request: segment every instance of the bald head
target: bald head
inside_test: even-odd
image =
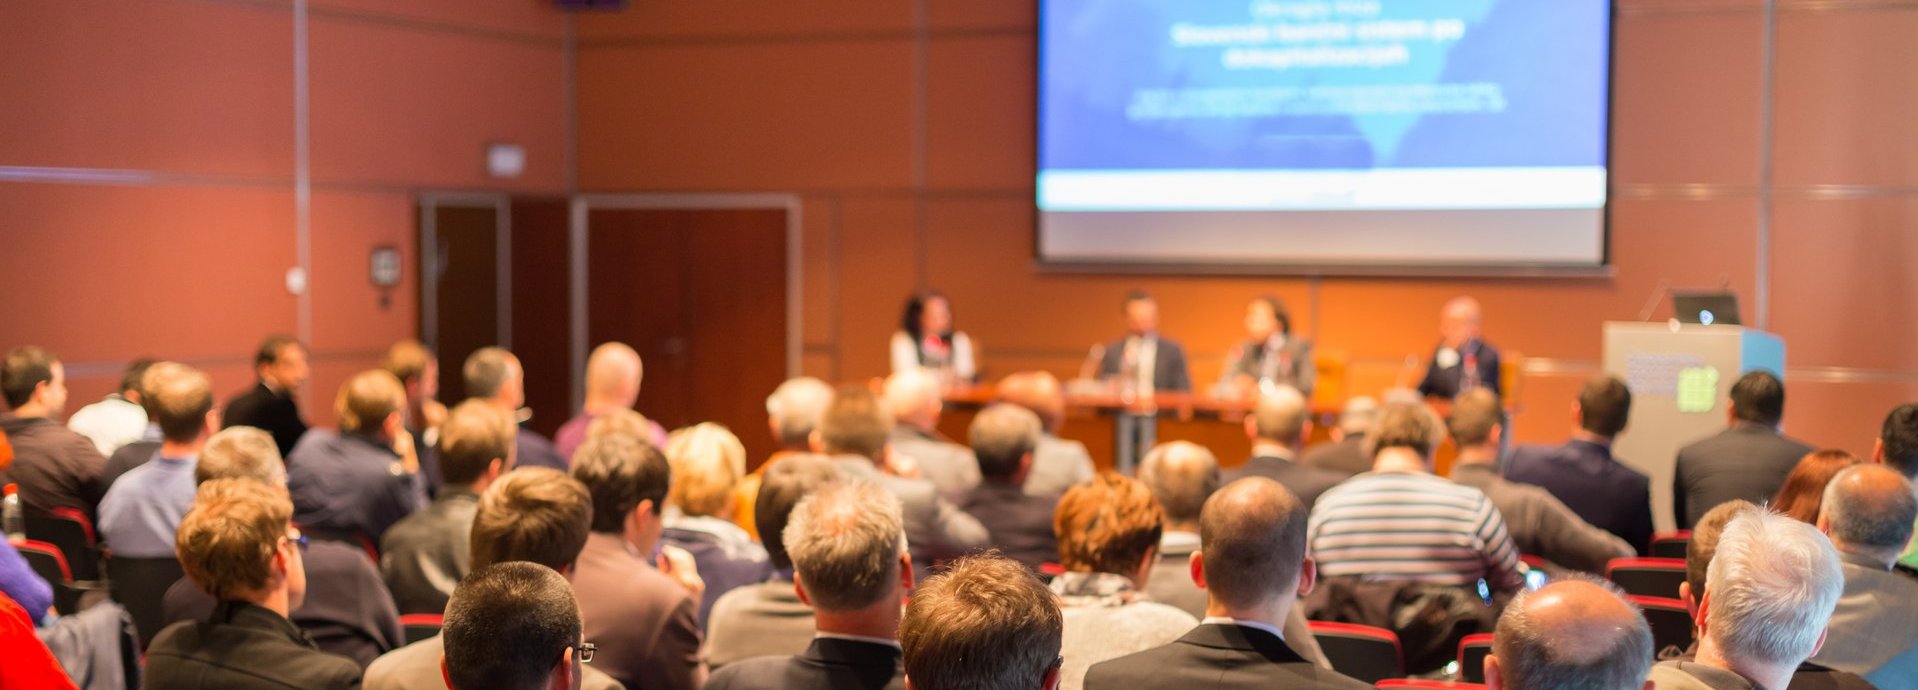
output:
[[[1290,386],[1280,386],[1271,392],[1261,396],[1252,412],[1250,430],[1255,439],[1287,445],[1297,445],[1302,443],[1309,419],[1309,409],[1306,400],[1300,391]]]
[[[1055,433],[1064,420],[1065,407],[1062,387],[1059,381],[1053,374],[1043,371],[1013,373],[1001,380],[997,387],[998,396],[1002,401],[1023,407],[1038,415],[1045,428]]]
[[[928,371],[921,368],[913,368],[894,373],[886,379],[883,391],[883,399],[886,406],[897,421],[930,431],[936,426],[942,405],[939,381]]]
[[[595,348],[589,358],[586,371],[586,388],[589,406],[628,408],[634,404],[640,391],[643,369],[641,358],[631,346],[617,342],[607,342]]]
[[[1598,580],[1576,576],[1518,596],[1504,611],[1496,627],[1493,658],[1487,662],[1487,676],[1492,687],[1518,690],[1574,687],[1598,690],[1639,690],[1652,661],[1652,634],[1642,614],[1608,585]]]
[[[1200,519],[1201,549],[1205,583],[1211,602],[1240,610],[1261,608],[1278,599],[1290,600],[1298,590],[1306,545],[1307,511],[1303,503],[1280,483],[1263,477],[1246,477],[1224,487],[1205,502]]]
[[[1442,308],[1440,318],[1440,332],[1445,345],[1449,347],[1457,347],[1479,336],[1482,317],[1480,305],[1475,299],[1468,296],[1461,296],[1448,301]]]
[[[1874,557],[1888,566],[1906,547],[1912,536],[1914,520],[1918,520],[1918,500],[1914,500],[1912,484],[1901,473],[1882,465],[1867,464],[1852,466],[1841,471],[1827,484],[1818,523],[1840,551]]]
[[[1138,476],[1164,508],[1168,521],[1174,525],[1189,525],[1197,521],[1207,499],[1218,489],[1221,482],[1221,473],[1215,455],[1205,447],[1186,441],[1174,441],[1154,447],[1142,460]]]
[[[817,427],[823,414],[833,395],[833,388],[818,378],[800,377],[785,381],[767,398],[766,405],[770,426],[782,447],[791,450],[807,449],[810,436]]]

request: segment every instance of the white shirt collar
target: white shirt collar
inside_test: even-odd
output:
[[[1226,617],[1209,616],[1201,620],[1202,624],[1229,625],[1236,625],[1261,630],[1271,634],[1283,641],[1284,636],[1280,628],[1264,622]]]
[[[896,639],[863,636],[825,632],[815,633],[815,639],[836,639],[863,642],[873,644],[889,646],[899,650],[901,646]]]

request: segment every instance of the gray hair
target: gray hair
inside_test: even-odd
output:
[[[1900,473],[1882,465],[1853,465],[1841,471],[1826,484],[1821,505],[1825,523],[1834,542],[1844,545],[1889,552],[1894,556],[1905,548],[1912,537],[1914,521],[1918,521],[1918,499],[1914,499],[1912,483]]]
[[[820,379],[812,377],[800,377],[785,381],[766,399],[766,408],[773,425],[777,430],[780,444],[788,446],[803,446],[808,442],[811,434],[817,427],[833,395],[832,387]]]
[[[512,377],[513,371],[518,368],[518,360],[512,353],[500,347],[487,347],[474,351],[464,362],[462,371],[467,397],[484,399],[497,397]]]
[[[210,436],[195,464],[194,472],[196,484],[223,478],[252,480],[272,486],[285,487],[287,482],[284,463],[275,441],[267,431],[248,426],[234,426],[220,431]]]
[[[824,486],[803,498],[794,508],[782,536],[801,586],[817,609],[829,611],[854,611],[876,604],[897,584],[901,556],[906,549],[899,499],[885,489],[868,481],[853,480]]]
[[[883,391],[883,400],[890,414],[896,418],[915,413],[939,403],[941,394],[938,379],[924,368],[911,368],[894,373],[885,380]]]
[[[1708,570],[1709,624],[1706,635],[1731,661],[1793,667],[1811,656],[1828,623],[1844,586],[1839,557],[1830,541],[1812,526],[1768,510],[1749,510],[1738,515],[1725,527]]]
[[[1580,583],[1598,588],[1616,601],[1567,605],[1575,610],[1552,616],[1558,620],[1541,621],[1533,615],[1531,603],[1541,592],[1524,592],[1507,605],[1497,623],[1494,647],[1503,679],[1508,687],[1527,689],[1572,690],[1640,690],[1653,660],[1654,640],[1648,623],[1636,606],[1630,605],[1616,585],[1583,573],[1568,573],[1542,591],[1563,590],[1567,584]],[[1620,627],[1619,614],[1629,611],[1630,624]]]
[[[1138,477],[1164,509],[1168,520],[1175,523],[1187,523],[1199,519],[1203,505],[1221,486],[1222,478],[1216,457],[1209,449],[1188,441],[1174,441],[1157,445],[1145,455],[1139,468]]]
[[[1290,444],[1299,442],[1310,412],[1306,399],[1298,389],[1290,386],[1279,386],[1271,392],[1260,397],[1252,411],[1255,431],[1260,439]]]
[[[1008,403],[997,403],[986,408],[976,416],[969,428],[968,440],[977,460],[982,476],[994,478],[1012,477],[1018,470],[1021,459],[1035,450],[1042,433],[1042,427],[1039,417],[1029,409]]]

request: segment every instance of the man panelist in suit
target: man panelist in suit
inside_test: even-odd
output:
[[[1717,434],[1680,448],[1675,465],[1673,492],[1673,515],[1680,529],[1689,529],[1707,511],[1724,502],[1739,499],[1762,504],[1774,495],[1801,459],[1814,451],[1811,447],[1782,435],[1779,430],[1785,402],[1785,387],[1776,375],[1763,369],[1747,372],[1731,387],[1728,414],[1731,426]]]
[[[1500,355],[1497,349],[1484,341],[1481,334],[1482,312],[1479,303],[1471,297],[1458,297],[1446,303],[1441,312],[1440,323],[1440,340],[1429,362],[1427,372],[1417,388],[1419,393],[1428,397],[1451,398],[1471,388],[1484,387],[1503,397],[1500,379]]]
[[[1147,293],[1136,291],[1127,295],[1123,304],[1127,327],[1127,335],[1104,346],[1099,372],[1101,379],[1118,379],[1122,386],[1142,391],[1186,392],[1192,390],[1184,351],[1177,342],[1164,338],[1158,333],[1159,315],[1156,301]]]

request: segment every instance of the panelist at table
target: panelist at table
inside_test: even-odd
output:
[[[1460,392],[1483,386],[1502,397],[1499,351],[1481,338],[1482,313],[1479,303],[1474,298],[1462,296],[1447,302],[1441,311],[1440,324],[1441,339],[1429,361],[1427,372],[1417,389],[1419,393],[1428,397],[1455,398]]]
[[[1186,392],[1192,390],[1184,351],[1178,343],[1158,334],[1158,310],[1156,302],[1149,294],[1135,290],[1126,296],[1123,306],[1128,335],[1104,346],[1099,371],[1100,379],[1119,379],[1122,386],[1135,383],[1138,390],[1150,389],[1162,392]]]
[[[1289,385],[1309,397],[1315,380],[1316,369],[1310,341],[1293,335],[1289,313],[1277,297],[1262,296],[1254,299],[1248,304],[1244,323],[1248,338],[1228,352],[1221,382],[1245,393],[1256,387],[1264,390],[1269,386]]]
[[[932,370],[943,383],[972,382],[977,374],[973,345],[966,333],[953,330],[953,319],[949,301],[935,290],[913,295],[905,305],[900,330],[892,334],[890,346],[892,372],[897,373],[915,368]]]

